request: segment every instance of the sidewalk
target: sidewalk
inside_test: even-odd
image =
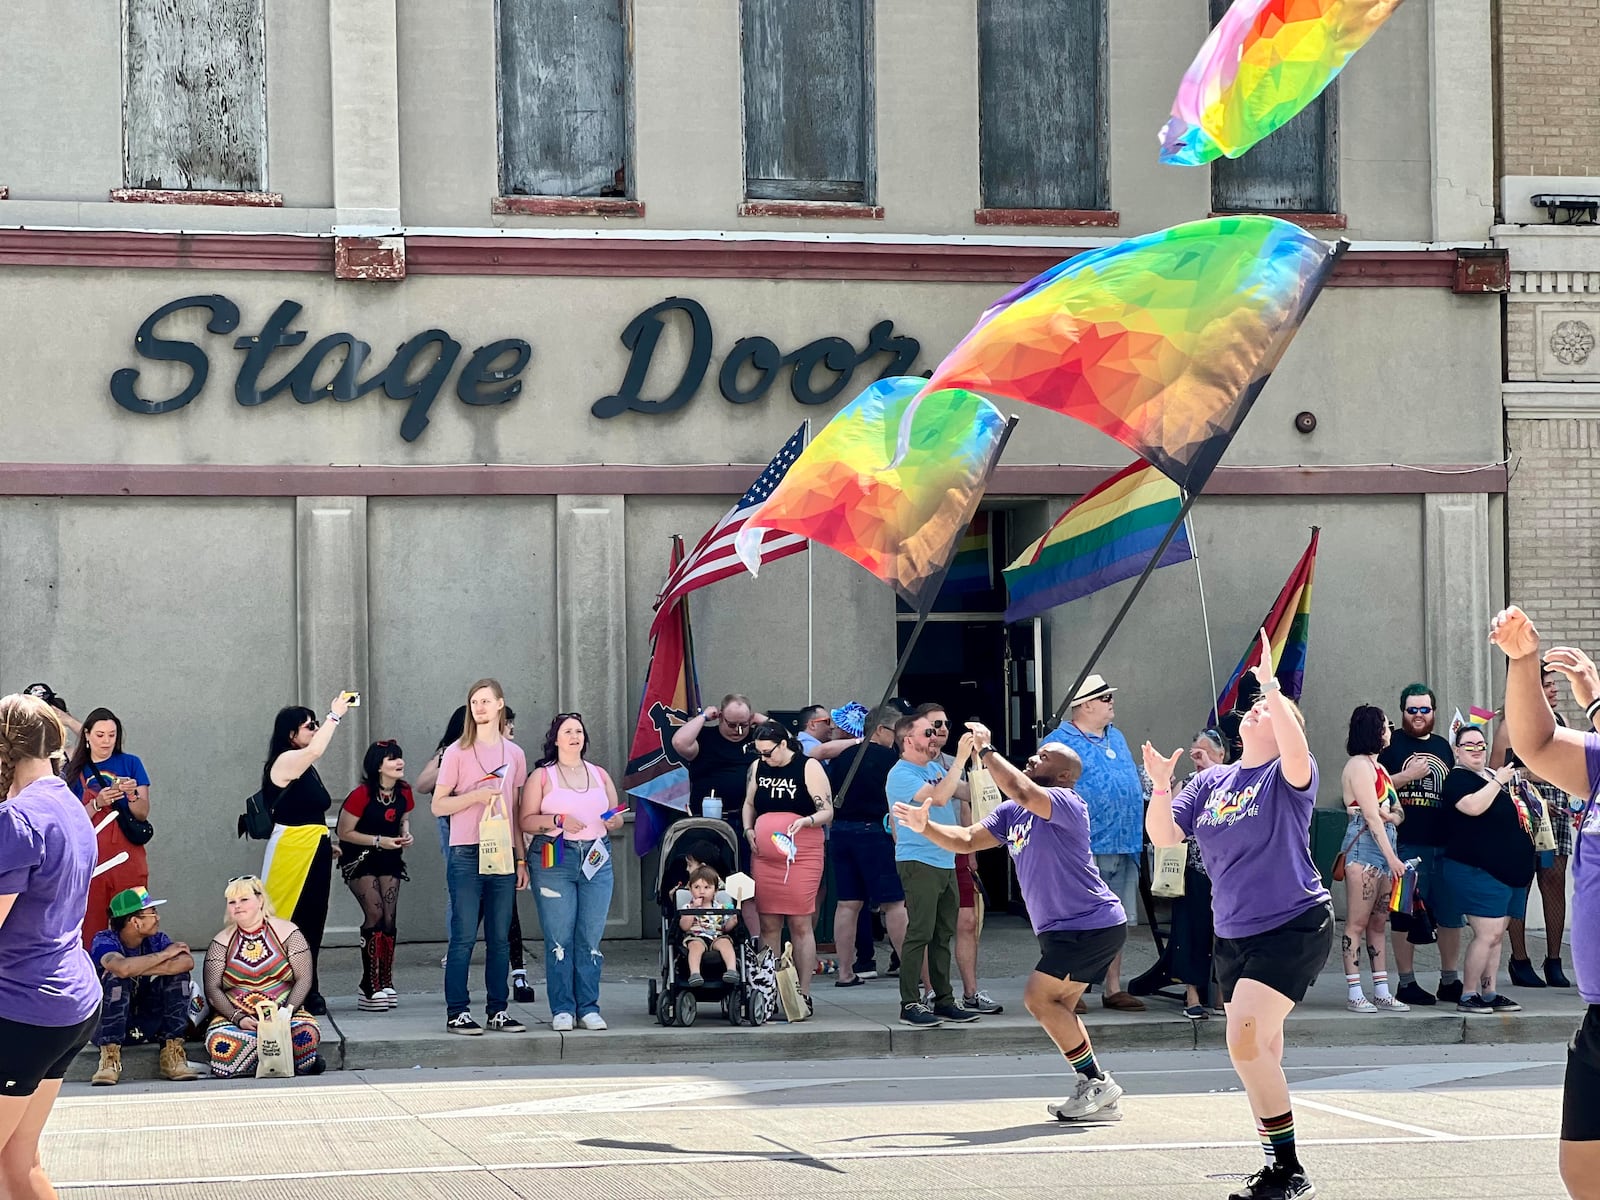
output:
[[[898,980],[882,977],[857,988],[836,989],[833,975],[813,979],[814,1018],[799,1025],[775,1023],[756,1028],[728,1026],[716,1006],[704,1006],[694,1027],[663,1028],[646,1011],[646,984],[656,971],[656,945],[645,941],[607,943],[603,1004],[608,1032],[552,1032],[542,975],[542,946],[530,942],[527,957],[539,999],[532,1005],[511,1004],[511,1011],[530,1028],[528,1034],[467,1037],[445,1033],[441,943],[403,944],[397,965],[400,1006],[386,1013],[360,1012],[354,1001],[360,965],[354,950],[328,948],[321,965],[331,1013],[324,1020],[324,1047],[332,1070],[571,1063],[575,1065],[793,1060],[797,1059],[1028,1053],[1050,1050],[1050,1042],[1021,1005],[1021,991],[1038,953],[1034,936],[1022,919],[1001,916],[986,923],[980,954],[981,984],[1006,1010],[972,1024],[917,1031],[898,1025]],[[1410,1044],[1555,1043],[1569,1040],[1585,1008],[1575,990],[1505,988],[1524,1010],[1501,1016],[1467,1016],[1446,1005],[1398,1014],[1359,1015],[1346,1012],[1343,973],[1335,959],[1288,1021],[1287,1040],[1292,1046],[1354,1047]],[[1097,1048],[1105,1050],[1214,1049],[1225,1046],[1225,1024],[1219,1017],[1191,1023],[1177,1002],[1159,996],[1146,998],[1149,1012],[1128,1014],[1103,1009],[1098,991],[1089,997],[1088,1026]],[[1155,950],[1147,927],[1131,930],[1123,978],[1132,979],[1155,961]],[[1418,951],[1418,978],[1426,985],[1437,984],[1437,950],[1424,946]],[[474,1013],[483,1019],[481,951],[472,973]],[[68,1078],[87,1079],[95,1064],[87,1050]],[[129,1078],[143,1075],[145,1051],[131,1051]],[[1541,958],[1544,944],[1530,938],[1530,952]],[[191,1045],[191,1061],[204,1059],[200,1046]],[[887,965],[887,946],[880,948],[879,970]]]

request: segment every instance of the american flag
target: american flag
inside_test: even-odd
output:
[[[769,497],[805,447],[807,426],[802,424],[739,500],[700,540],[693,550],[669,577],[657,599],[658,614],[652,626],[652,633],[677,600],[696,589],[743,572],[745,568],[735,549],[735,538],[749,515]],[[808,544],[806,538],[779,530],[764,530],[758,550],[761,562],[766,563],[803,550]]]

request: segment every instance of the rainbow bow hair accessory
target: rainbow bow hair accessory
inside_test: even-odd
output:
[[[1312,103],[1400,5],[1401,0],[1236,0],[1213,29],[1180,83],[1171,117],[1161,133],[1160,161],[1168,165],[1197,166],[1224,156],[1237,159]]]

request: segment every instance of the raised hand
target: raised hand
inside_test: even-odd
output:
[[[1583,651],[1574,647],[1557,646],[1544,655],[1544,664],[1566,676],[1572,688],[1574,698],[1585,710],[1600,694],[1600,673],[1593,660]]]
[[[974,750],[980,750],[985,747],[992,744],[992,735],[990,730],[980,722],[966,722],[966,727],[969,731],[969,735],[973,740]]]
[[[1170,785],[1175,767],[1185,753],[1181,747],[1169,756],[1163,756],[1147,741],[1141,746],[1146,773],[1156,786]]]
[[[929,810],[926,804],[908,804],[898,801],[894,806],[893,812],[896,820],[900,825],[919,833],[925,832],[929,821]]]
[[[1522,659],[1537,652],[1539,644],[1539,633],[1522,609],[1511,605],[1499,613],[1491,622],[1489,641],[1500,647],[1510,660]]]
[[[1260,651],[1258,662],[1251,668],[1251,672],[1263,688],[1276,675],[1272,660],[1271,644],[1266,631],[1263,627],[1259,632],[1258,642]]]

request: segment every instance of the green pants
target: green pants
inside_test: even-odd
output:
[[[905,895],[907,927],[901,951],[900,994],[902,1006],[919,1002],[919,986],[923,956],[926,951],[928,972],[936,1006],[954,1004],[950,972],[951,947],[956,928],[959,908],[958,886],[954,869],[936,867],[913,861],[899,861],[896,865]]]

